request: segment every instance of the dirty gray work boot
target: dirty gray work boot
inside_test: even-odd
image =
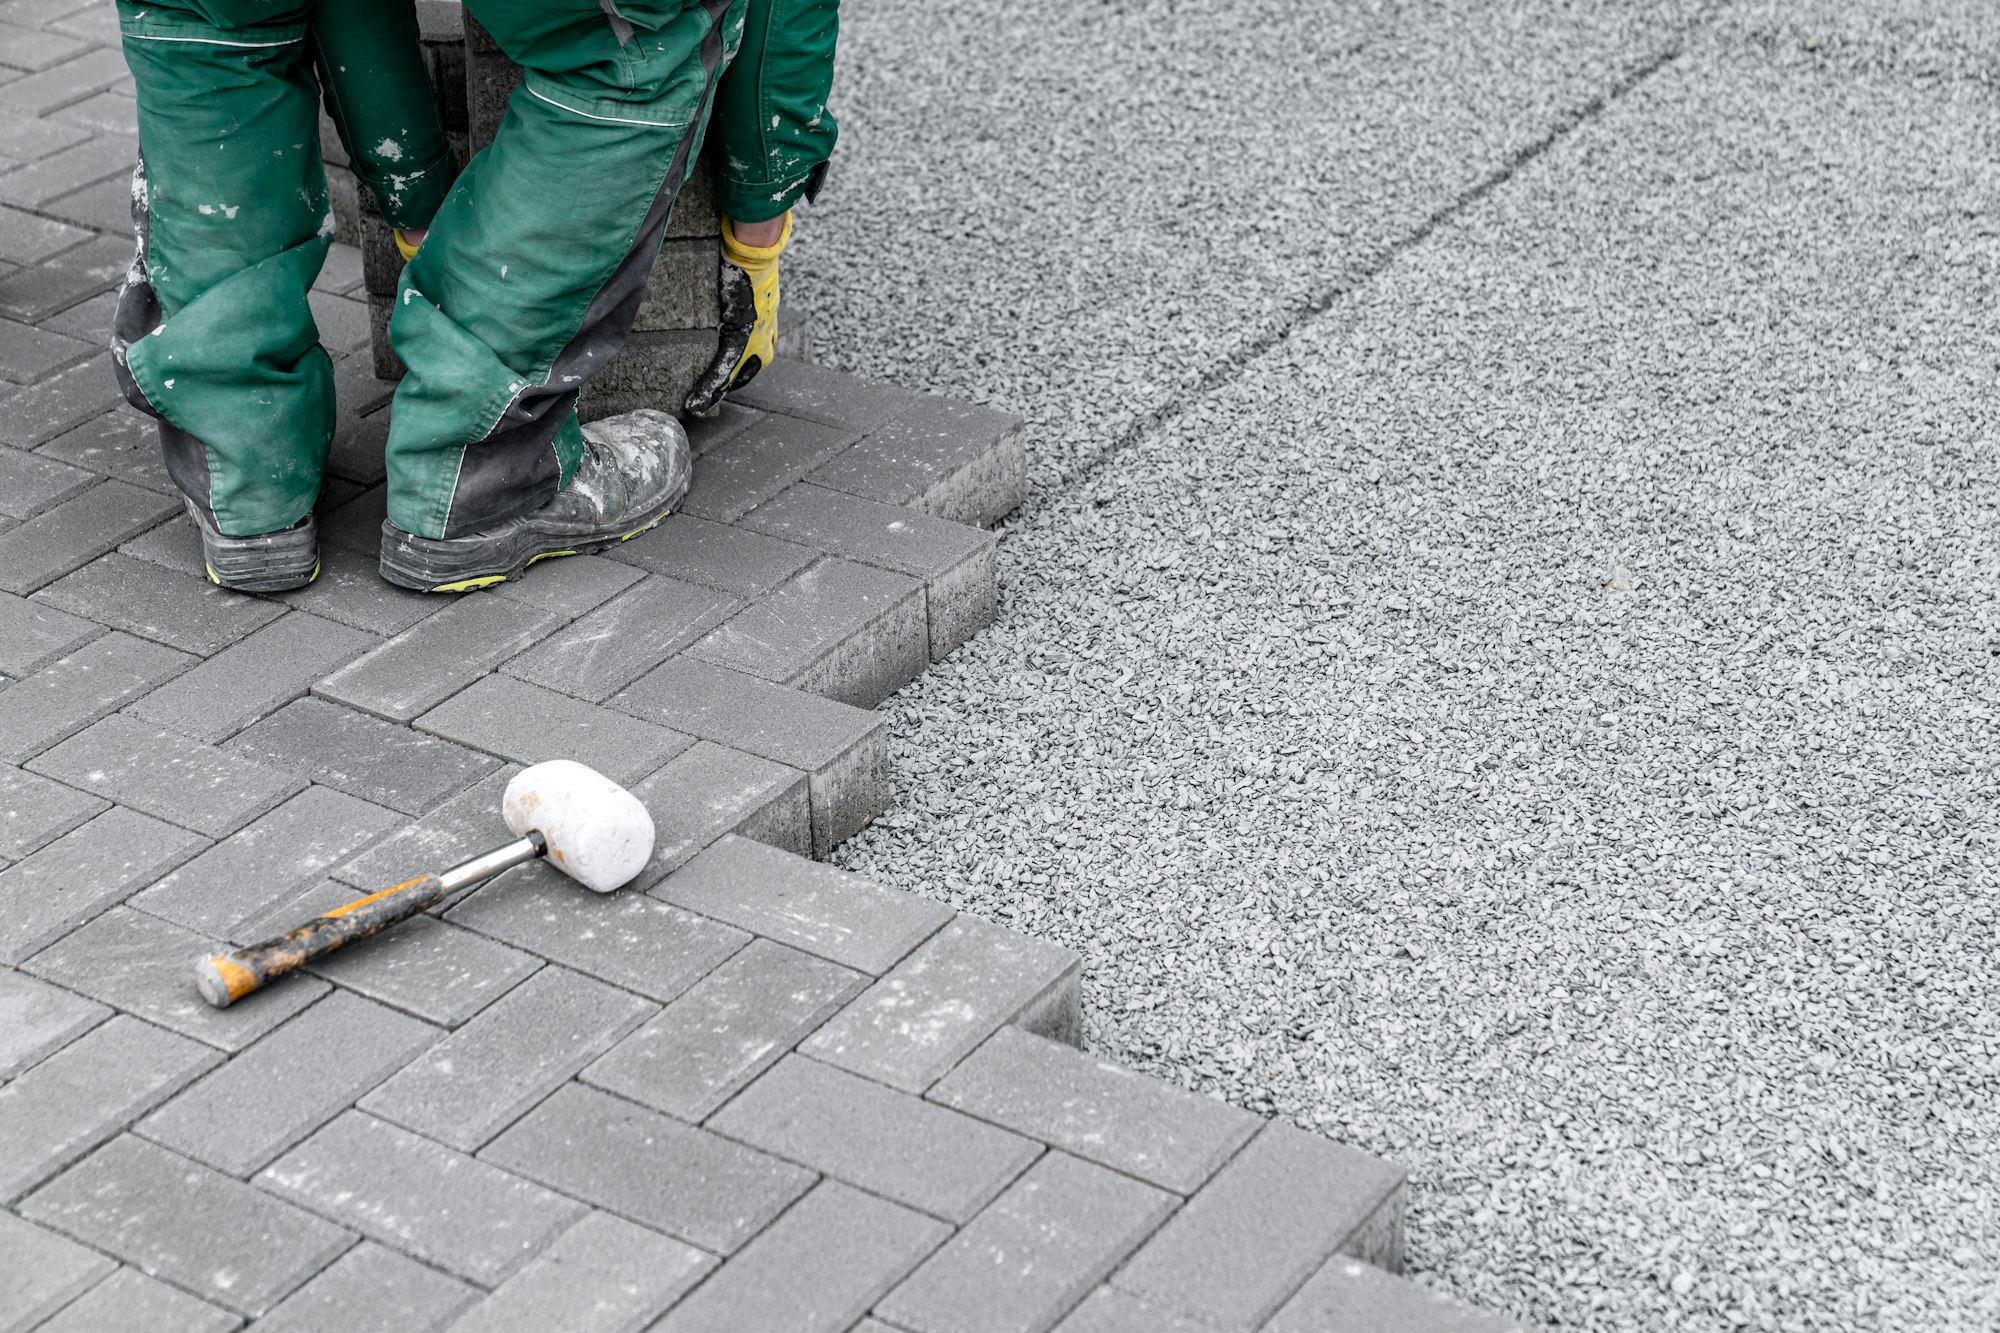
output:
[[[238,538],[222,534],[207,509],[184,497],[187,510],[201,535],[207,576],[212,582],[227,589],[249,592],[274,592],[299,588],[313,582],[319,571],[316,522],[311,513],[288,529]]]
[[[520,577],[529,566],[545,558],[590,553],[639,535],[666,517],[685,494],[691,479],[691,454],[684,431],[672,415],[653,409],[640,409],[582,426],[585,450],[570,484],[542,508],[502,521],[484,531],[453,538],[427,539],[406,532],[384,519],[379,570],[388,582],[421,591],[464,592]]]

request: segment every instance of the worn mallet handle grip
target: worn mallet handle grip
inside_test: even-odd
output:
[[[270,940],[200,961],[195,966],[197,989],[209,1004],[221,1009],[314,960],[414,916],[466,886],[542,855],[546,844],[537,832],[437,875],[426,874],[346,904]]]

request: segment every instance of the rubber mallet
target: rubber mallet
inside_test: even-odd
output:
[[[516,840],[438,874],[427,874],[345,904],[271,940],[196,962],[196,983],[202,997],[214,1007],[226,1007],[268,983],[317,959],[420,913],[460,890],[540,857],[590,889],[608,893],[635,877],[652,856],[655,826],[638,798],[596,771],[574,761],[556,760],[527,767],[509,782],[503,798],[503,818]]]

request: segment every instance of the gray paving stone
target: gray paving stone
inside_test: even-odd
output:
[[[323,548],[321,575],[305,588],[284,594],[284,601],[290,607],[378,635],[391,636],[399,634],[451,605],[442,597],[399,588],[381,579],[372,554],[360,557]]]
[[[1046,1333],[1179,1205],[1177,1197],[1060,1152],[1049,1152],[877,1306],[879,1315],[918,1333]]]
[[[192,963],[221,949],[219,942],[122,906],[103,914],[28,960],[23,966],[28,971],[153,1022],[231,1052],[242,1049],[325,993],[328,984],[313,977],[291,977],[221,1011],[202,1002],[193,984]]]
[[[115,716],[101,720],[28,762],[30,769],[215,838],[224,837],[305,787],[305,781],[298,776],[130,718]]]
[[[1051,993],[1077,990],[1081,959],[1074,952],[962,914],[917,948],[800,1047],[811,1057],[912,1093],[922,1093],[998,1029]]]
[[[167,497],[115,480],[108,480],[0,534],[0,590],[23,594],[41,587],[115,548],[118,544],[167,517],[181,506]],[[9,403],[10,414],[18,402],[18,398]],[[96,367],[96,361],[81,369]]]
[[[104,1006],[11,969],[0,969],[0,1082],[8,1081],[103,1022],[112,1012]]]
[[[206,656],[233,644],[283,614],[283,609],[270,602],[221,588],[204,578],[194,578],[114,551],[48,585],[35,595],[36,600],[180,650]]]
[[[214,1050],[126,1015],[117,1015],[65,1047],[0,1089],[0,1142],[7,1146],[0,1168],[0,1200],[14,1200],[121,1131],[129,1122],[170,1097],[219,1061]]]
[[[224,940],[237,938],[240,926],[297,897],[326,871],[403,821],[393,812],[325,787],[311,786],[131,899],[133,907]]]
[[[549,966],[538,971],[359,1102],[361,1109],[468,1152],[486,1142],[658,1010],[639,998],[563,968]]]
[[[318,516],[321,544],[352,551],[371,560],[379,553],[381,528],[386,516],[386,487],[377,483],[351,499],[328,509],[322,508]],[[434,600],[446,600],[446,606],[469,599],[440,599],[428,594],[417,594]]]
[[[580,1074],[582,1079],[685,1121],[699,1122],[770,1066],[864,986],[865,976],[766,939],[755,939]]]
[[[642,582],[508,662],[503,669],[510,675],[593,702],[602,702],[639,677],[689,646],[736,611],[740,604],[733,596],[676,579],[656,576]]]
[[[744,599],[754,598],[783,583],[818,557],[817,551],[732,526],[710,522],[682,512],[645,534],[608,551],[605,556],[661,575],[720,590]]]
[[[123,1266],[45,1323],[37,1326],[38,1333],[159,1333],[170,1329],[177,1333],[227,1333],[242,1326],[242,1318],[132,1269]]]
[[[13,207],[0,205],[0,259],[20,264],[32,264],[88,240],[90,232]],[[62,126],[63,138],[71,142],[77,142],[88,136]],[[44,122],[16,121],[17,125],[40,125]],[[0,144],[0,152],[5,152],[5,146]]]
[[[415,720],[416,729],[526,765],[557,758],[579,761],[621,783],[634,783],[695,743],[693,738],[522,680],[496,675],[485,677]]]
[[[290,1198],[386,1244],[488,1288],[505,1280],[583,1214],[582,1206],[497,1167],[360,1112],[348,1112],[260,1173],[255,1182],[282,1197]]]
[[[52,1232],[5,1213],[0,1213],[0,1326],[10,1330],[31,1328],[112,1272],[116,1266],[111,1260]]]
[[[107,346],[118,295],[117,291],[106,291],[38,322],[41,327],[50,328],[92,343],[100,347]],[[106,408],[124,404],[121,395],[101,400]]]
[[[75,495],[98,480],[95,474],[43,455],[10,449],[0,452],[0,515],[24,519]],[[8,347],[0,340],[0,356],[8,356],[28,349]],[[56,335],[43,335],[69,344],[75,342]],[[0,338],[4,338],[4,328],[0,328]]]
[[[731,401],[723,401],[711,417],[688,417],[683,419],[683,425],[694,453],[698,456],[740,434],[761,419],[766,414]]]
[[[1196,1190],[1260,1128],[1256,1116],[1016,1028],[1003,1028],[931,1090],[930,1098],[1184,1195]]]
[[[352,1243],[352,1235],[291,1205],[130,1135],[117,1138],[21,1203],[22,1214],[101,1248],[145,1272],[243,1314],[256,1316],[331,1261]]]
[[[32,384],[44,376],[99,350],[95,346],[59,333],[10,320],[0,320],[0,376],[21,384]],[[39,484],[45,489],[49,483],[45,480]]]
[[[841,1333],[950,1234],[945,1224],[833,1181],[822,1182],[725,1267],[667,1314],[653,1333],[738,1333],[753,1329],[782,1329],[790,1333]]]
[[[221,750],[299,773],[355,796],[412,815],[424,814],[494,770],[498,760],[363,712],[311,697],[299,699],[234,736]],[[507,840],[496,836],[487,847]]]
[[[8,23],[0,23],[0,63],[33,72],[73,57],[88,49],[91,44],[62,34]]]
[[[179,673],[196,658],[117,632],[95,639],[0,693],[0,760],[19,762],[84,729],[132,698]]]
[[[206,840],[181,828],[128,809],[111,808],[0,873],[0,962],[17,963],[123,900],[154,879],[201,851]]]
[[[891,799],[886,754],[886,722],[879,715],[696,660],[681,658],[664,664],[612,698],[610,706],[674,729],[770,759],[808,773],[814,856],[823,856],[873,818]]]
[[[923,585],[902,575],[831,557],[821,560],[750,605],[691,646],[690,656],[860,707],[872,707],[921,674],[928,662],[928,634]]]
[[[1442,1293],[1429,1290],[1354,1259],[1337,1255],[1326,1263],[1265,1327],[1266,1333],[1505,1333],[1520,1326],[1463,1304]]]
[[[593,1089],[574,1084],[562,1088],[483,1151],[481,1158],[538,1180],[599,1207],[718,1254],[730,1255],[814,1184],[813,1173]]]
[[[376,636],[315,616],[295,612],[283,616],[219,652],[181,676],[137,700],[126,711],[205,743],[216,743],[305,693],[314,681],[364,653],[381,641]]]
[[[952,917],[951,911],[939,904],[879,885],[870,879],[807,860],[733,835],[720,841],[655,887],[654,894],[676,904],[876,976],[886,971]]]
[[[662,1002],[673,999],[742,947],[750,937],[741,931],[633,891],[595,894],[543,862],[519,868],[479,889],[448,913],[448,920]]]
[[[98,47],[85,52],[74,59],[51,67],[41,72],[0,86],[0,102],[38,116],[121,82],[130,76],[121,53],[115,48]],[[134,156],[130,144],[125,144],[125,169],[130,169]]]
[[[234,1176],[248,1176],[299,1141],[428,1048],[444,1034],[428,1024],[362,998],[335,991],[166,1103],[134,1127],[139,1134]]]
[[[847,449],[858,437],[853,430],[785,416],[768,415],[731,439],[708,450],[696,460],[692,484],[679,512],[718,523],[730,523]]]
[[[655,846],[653,855],[631,887],[647,888],[725,835],[734,833],[805,857],[812,849],[808,777],[798,770],[708,741],[700,740],[632,790],[654,818]]]
[[[554,630],[561,622],[558,616],[500,598],[470,596],[459,599],[313,687],[317,695],[398,721],[408,722]]]
[[[745,407],[809,419],[860,433],[872,431],[924,402],[924,396],[882,382],[804,362],[779,360],[753,383],[731,395],[732,402]]]
[[[138,132],[136,98],[108,90],[65,108],[59,113],[64,120],[104,133],[136,138]],[[106,184],[125,187],[126,212],[120,220],[127,231],[130,227],[129,183],[114,179]],[[94,190],[105,187],[89,187]]]
[[[573,617],[584,615],[625,590],[642,576],[640,569],[595,555],[582,555],[538,562],[531,577],[508,580],[491,588],[493,595]]]
[[[990,1202],[1042,1152],[1041,1145],[947,1109],[797,1055],[786,1056],[707,1121],[712,1130],[949,1221],[965,1224]]]
[[[1019,419],[984,407],[929,396],[809,474],[812,482],[867,499],[909,507],[934,517],[977,526],[991,526],[1019,506],[1025,494],[1025,452]]]
[[[86,241],[0,279],[0,313],[20,321],[36,322],[120,284],[131,261],[133,244],[128,221],[122,235],[106,236],[93,234]],[[74,167],[103,141],[87,142],[26,169],[0,176],[0,194],[15,183],[25,183],[37,170],[53,170],[60,160]],[[42,211],[71,222],[53,197],[33,206]],[[129,219],[129,190],[130,164],[120,174],[127,187]]]
[[[481,1295],[478,1289],[372,1241],[363,1241],[279,1304],[256,1324],[257,1333],[429,1333],[442,1329]]]
[[[437,807],[412,824],[355,857],[334,872],[335,880],[369,891],[394,885],[422,873],[435,873],[511,840],[500,812],[505,789],[520,767],[506,765]]]
[[[1212,1333],[1212,1325],[1196,1321],[1111,1287],[1101,1287],[1073,1313],[1058,1326],[1056,1333]]]
[[[10,594],[0,593],[0,671],[16,678],[26,677],[80,645],[102,633],[102,627],[93,622]]]
[[[370,486],[383,481],[386,475],[385,452],[391,414],[379,410],[360,416],[344,404],[337,414],[326,466],[327,475]]]
[[[130,218],[130,180],[126,175],[116,174],[106,179],[47,201],[38,206],[41,211],[69,222],[114,236],[127,245],[131,244],[132,226]],[[91,108],[87,113],[107,122],[113,122],[121,113],[136,121],[136,100],[116,93],[104,93],[78,105]],[[129,135],[136,133],[135,127],[114,125],[109,132]]]
[[[1341,1252],[1373,1262],[1400,1262],[1400,1222],[1404,1193],[1404,1172],[1380,1160],[1285,1124],[1269,1124],[1112,1278],[1113,1286],[1233,1331],[1261,1327],[1329,1256]],[[1383,1244],[1382,1216],[1393,1218],[1393,1254]]]
[[[90,417],[54,436],[36,450],[36,454],[68,463],[165,495],[175,495],[175,489],[164,468],[155,425],[132,409],[119,405]],[[194,534],[191,523],[184,516],[178,520],[191,538]],[[198,557],[185,572],[199,572]],[[198,538],[193,545],[199,551]]]
[[[326,292],[312,291],[307,298],[317,327],[320,341],[332,355],[338,356],[366,346],[370,337],[368,308],[366,303]]]
[[[476,933],[446,924],[430,916],[420,916],[314,964],[312,971],[340,985],[440,1025],[459,1026],[542,967],[542,960]],[[354,897],[354,891],[346,885],[328,884],[322,904],[308,908],[302,900],[287,919],[297,924]]]
[[[865,564],[921,580],[925,587],[931,660],[939,660],[991,623],[998,603],[993,558],[996,540],[991,533],[809,484],[801,484],[788,489],[743,517],[743,526]]]
[[[454,1333],[543,1333],[560,1328],[565,1333],[637,1333],[715,1267],[716,1259],[700,1250],[605,1213],[592,1212],[452,1326]]]
[[[0,855],[14,861],[27,856],[48,843],[74,829],[106,808],[107,803],[100,798],[11,766],[0,766]]]

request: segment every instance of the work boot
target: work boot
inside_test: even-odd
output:
[[[224,536],[204,507],[184,497],[187,510],[201,534],[207,575],[213,584],[243,592],[273,592],[299,588],[313,582],[319,571],[316,522],[311,514],[283,530],[243,537]]]
[[[684,431],[672,415],[653,409],[641,409],[582,426],[584,452],[570,484],[542,508],[494,524],[484,531],[453,538],[431,539],[414,536],[384,519],[380,561],[381,574],[388,582],[421,591],[464,592],[516,578],[540,559],[591,553],[634,537],[660,523],[686,493],[691,479],[691,455]]]

